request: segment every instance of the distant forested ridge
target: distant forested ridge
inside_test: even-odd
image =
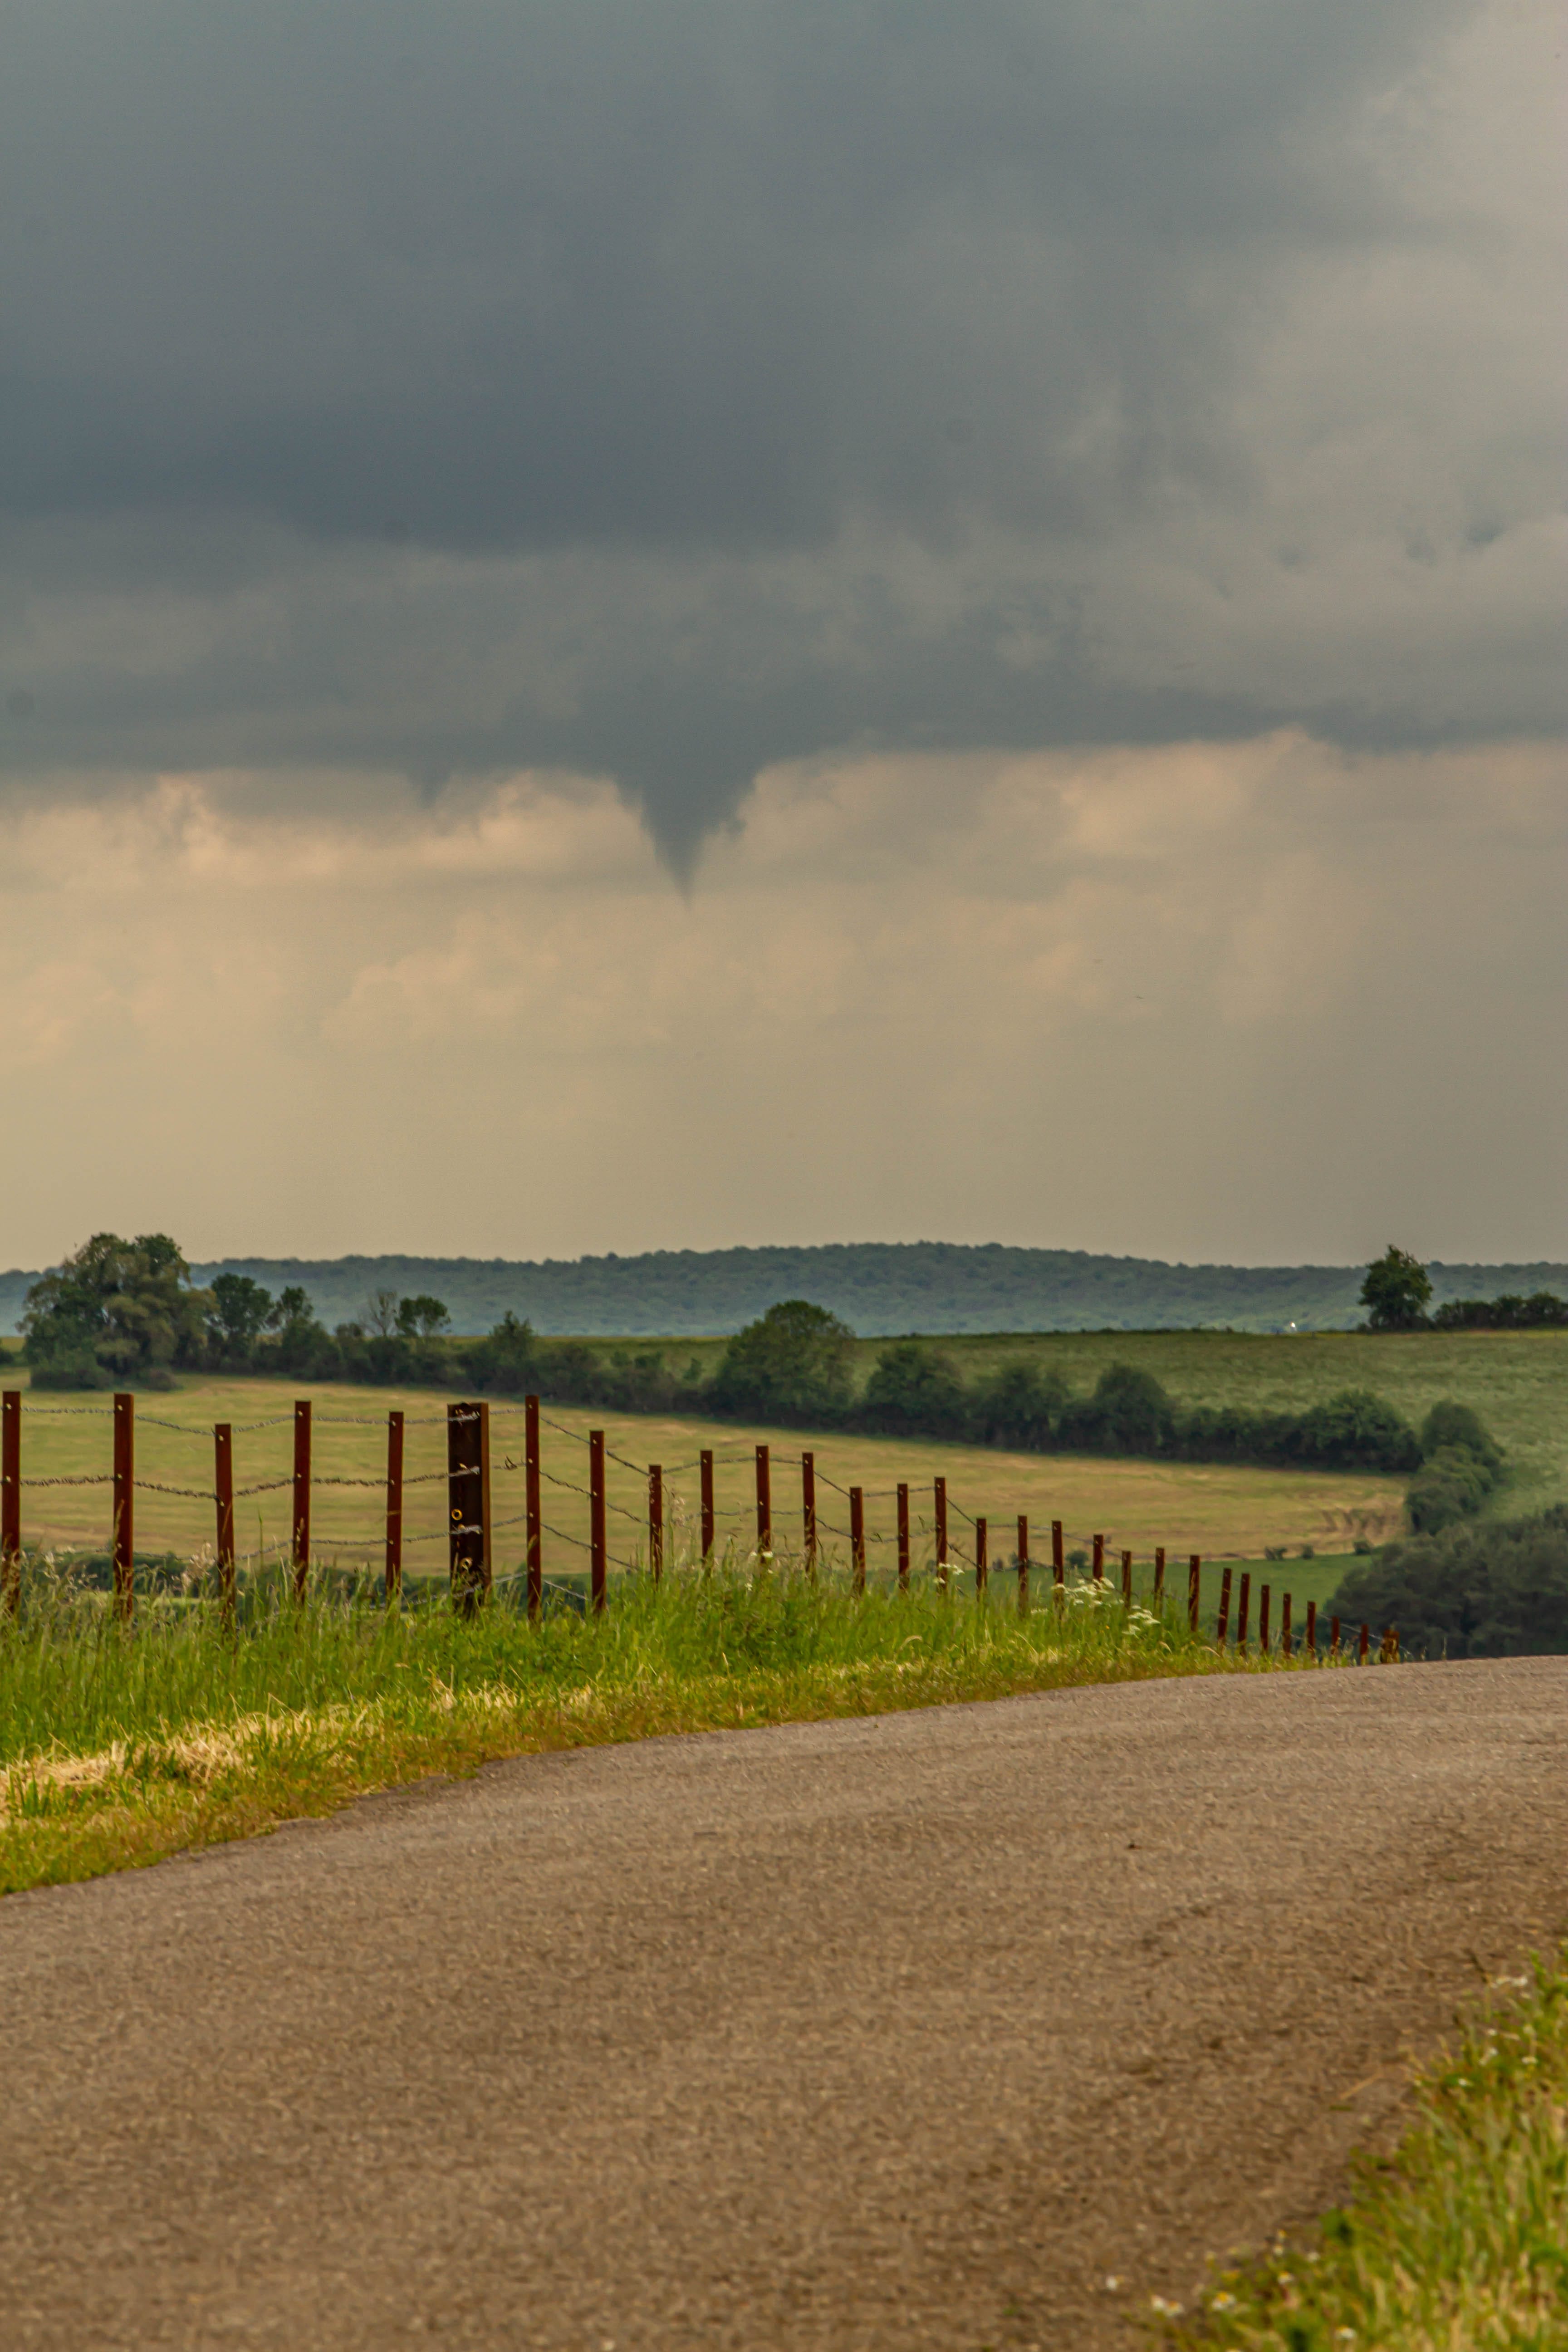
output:
[[[204,1287],[223,1272],[249,1276],[274,1292],[298,1285],[329,1328],[360,1315],[367,1296],[383,1288],[439,1297],[458,1334],[483,1334],[510,1312],[545,1335],[640,1337],[733,1334],[781,1298],[802,1297],[827,1308],[867,1337],[974,1332],[1182,1328],[1209,1326],[1257,1331],[1351,1328],[1363,1319],[1357,1299],[1364,1267],[1190,1265],[1055,1249],[919,1243],[665,1252],[540,1262],[384,1255],[319,1261],[240,1257],[193,1265],[193,1276]],[[1568,1263],[1489,1265],[1429,1264],[1435,1308],[1447,1300],[1568,1289]],[[16,1332],[25,1294],[39,1272],[0,1273],[0,1330]]]

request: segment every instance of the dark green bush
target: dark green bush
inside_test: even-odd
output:
[[[1405,1654],[1428,1658],[1568,1654],[1568,1506],[1558,1504],[1541,1515],[1511,1522],[1463,1523],[1395,1544],[1347,1574],[1328,1608],[1349,1622],[1397,1626]]]
[[[797,1300],[777,1304],[731,1339],[709,1392],[710,1408],[724,1415],[830,1426],[842,1419],[849,1401],[850,1361],[854,1335],[837,1317],[808,1302]]]
[[[965,1391],[950,1358],[915,1339],[896,1343],[879,1353],[856,1417],[860,1427],[888,1434],[944,1436],[963,1426],[966,1417]]]

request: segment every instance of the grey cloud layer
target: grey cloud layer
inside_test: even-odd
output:
[[[1423,79],[1484,12],[1427,0],[975,0],[964,8],[885,0],[570,0],[570,5],[54,0],[7,9],[0,89],[0,685],[11,697],[0,754],[12,768],[152,762],[405,764],[422,776],[533,761],[611,771],[641,794],[665,844],[683,855],[766,761],[846,742],[1037,741],[1234,731],[1295,717],[1352,739],[1394,740],[1550,726],[1557,716],[1551,567],[1538,543],[1558,501],[1534,250],[1499,299],[1488,247],[1529,246],[1513,180],[1489,194],[1521,17],[1509,11],[1470,103],[1475,184],[1432,191]],[[1342,287],[1320,329],[1351,371],[1331,399],[1298,389],[1315,363],[1301,311],[1324,279]],[[1369,278],[1387,290],[1364,324],[1355,312]],[[1434,347],[1456,373],[1435,393]]]

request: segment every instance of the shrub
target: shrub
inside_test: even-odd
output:
[[[1537,1516],[1511,1522],[1462,1524],[1389,1546],[1367,1566],[1349,1570],[1329,1607],[1347,1621],[1398,1626],[1402,1648],[1410,1655],[1434,1657],[1494,1656],[1568,1654],[1568,1506],[1560,1504]]]
[[[797,1300],[777,1304],[731,1339],[709,1392],[711,1408],[721,1414],[790,1422],[840,1422],[847,1406],[853,1332],[833,1314],[808,1302]]]
[[[945,1436],[963,1427],[966,1417],[964,1389],[950,1358],[915,1339],[895,1343],[879,1355],[856,1418],[861,1427],[891,1434]]]
[[[1005,1361],[978,1383],[970,1396],[966,1416],[972,1433],[982,1443],[1020,1450],[1044,1452],[1054,1447],[1060,1417],[1069,1400],[1069,1393],[1059,1375],[1044,1371],[1035,1360],[1024,1358]]]
[[[1175,1433],[1176,1415],[1169,1397],[1159,1381],[1148,1372],[1119,1362],[1101,1374],[1091,1399],[1069,1403],[1059,1416],[1058,1432],[1062,1445],[1116,1454],[1161,1453]]]

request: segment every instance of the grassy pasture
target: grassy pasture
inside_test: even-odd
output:
[[[967,1381],[1018,1354],[1032,1357],[1085,1393],[1111,1363],[1125,1362],[1152,1372],[1180,1403],[1286,1410],[1305,1408],[1346,1388],[1369,1388],[1384,1396],[1418,1426],[1432,1403],[1450,1396],[1476,1409],[1508,1452],[1510,1477],[1491,1508],[1510,1517],[1568,1497],[1568,1330],[1521,1333],[1311,1334],[1283,1335],[1198,1331],[960,1335],[931,1339],[925,1343],[949,1356]],[[664,1343],[668,1361],[681,1368],[694,1356],[710,1372],[726,1342],[679,1340]],[[862,1386],[886,1340],[858,1341],[855,1374]],[[653,1344],[645,1339],[596,1343],[637,1351]]]
[[[1062,1518],[1069,1549],[1087,1549],[1099,1530],[1112,1555],[1126,1547],[1145,1570],[1157,1543],[1177,1557],[1257,1559],[1266,1545],[1316,1548],[1319,1560],[1290,1563],[1293,1594],[1322,1598],[1356,1535],[1377,1540],[1399,1526],[1403,1482],[1375,1475],[1010,1454],[986,1448],[854,1436],[813,1437],[824,1545],[846,1552],[847,1500],[826,1482],[864,1486],[871,1570],[892,1568],[897,1483],[910,1484],[915,1564],[930,1559],[932,1476],[948,1477],[952,1538],[967,1555],[973,1534],[962,1514],[989,1517],[993,1560],[1011,1555],[1017,1514],[1029,1516],[1032,1552],[1048,1557],[1050,1519]],[[646,1463],[665,1464],[668,1539],[673,1553],[694,1542],[699,1496],[696,1456],[714,1450],[721,1549],[729,1535],[746,1551],[754,1538],[754,1443],[773,1445],[774,1548],[785,1554],[800,1545],[799,1433],[549,1407],[542,1450],[546,1568],[558,1574],[583,1567],[587,1530],[585,1433],[601,1423],[619,1461],[608,1464],[610,1552],[627,1564],[640,1556],[646,1528]],[[329,1386],[315,1392],[313,1470],[318,1479],[367,1479],[365,1486],[317,1485],[313,1498],[313,1548],[331,1564],[380,1566],[386,1412],[397,1405],[406,1412],[405,1573],[445,1573],[445,1393]],[[170,1486],[211,1487],[211,1423],[225,1419],[235,1426],[236,1488],[288,1478],[291,1465],[291,1391],[273,1381],[193,1379],[177,1391],[137,1399],[137,1475]],[[24,1413],[24,1478],[107,1473],[111,1442],[107,1399],[50,1395],[27,1400]],[[23,1538],[31,1549],[102,1548],[109,1538],[108,1486],[26,1488]],[[493,1507],[498,1523],[497,1572],[521,1560],[522,1483],[521,1409],[492,1405]],[[207,1500],[145,1491],[136,1496],[136,1549],[194,1556],[214,1541],[214,1507]],[[276,1554],[289,1540],[289,1496],[286,1486],[237,1504],[237,1549],[250,1560]]]

